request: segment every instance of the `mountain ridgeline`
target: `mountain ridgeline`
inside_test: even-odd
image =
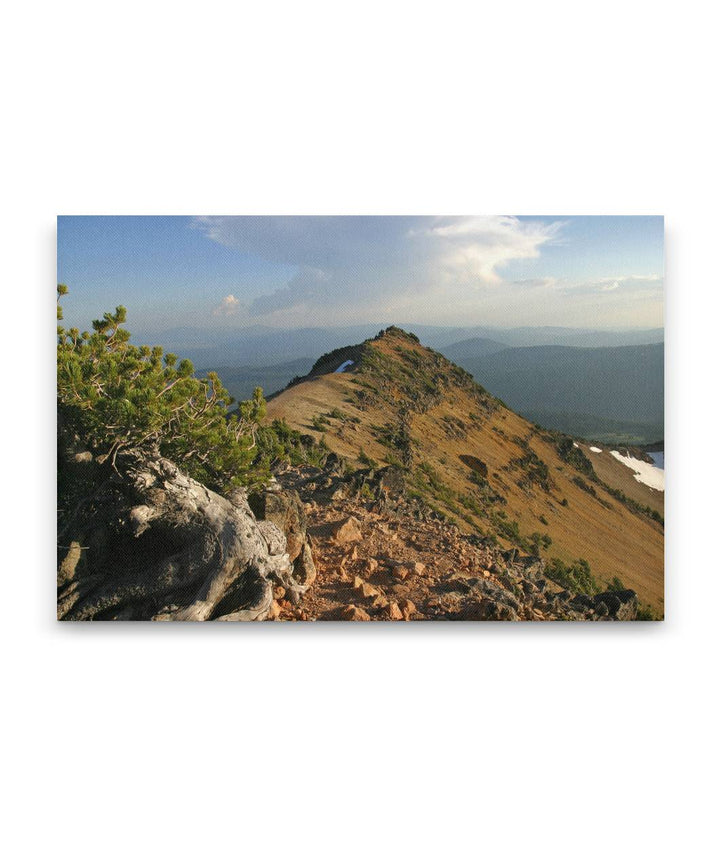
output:
[[[421,344],[416,336],[393,326],[361,344],[332,351],[320,358],[306,377],[297,379],[267,403],[267,420],[283,420],[295,430],[310,434],[348,463],[349,468],[395,471],[394,486],[421,515],[428,512],[482,543],[541,557],[557,580],[586,577],[588,590],[598,590],[616,580],[631,588],[659,614],[663,607],[663,543],[662,496],[641,485],[632,500],[617,485],[629,481],[625,466],[606,455],[601,480],[585,447],[559,432],[541,428],[518,415],[474,380],[469,372]],[[354,360],[343,372],[336,370],[349,359]]]
[[[542,425],[594,441],[643,445],[664,440],[664,348],[661,331],[586,331],[558,328],[503,330],[477,327],[478,335],[470,336],[472,329],[421,328],[421,340],[472,374],[475,380],[528,419]],[[284,388],[293,379],[307,374],[322,352],[367,338],[371,331],[366,327],[326,330],[274,331],[263,339],[251,335],[243,344],[222,341],[205,350],[191,349],[190,354],[196,364],[216,370],[233,396],[240,401],[250,397],[258,384],[270,395]]]

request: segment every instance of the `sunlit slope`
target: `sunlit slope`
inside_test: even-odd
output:
[[[420,496],[466,531],[495,537],[505,546],[539,544],[541,555],[569,562],[579,558],[587,559],[595,576],[607,582],[616,577],[639,593],[640,599],[663,611],[663,531],[661,523],[612,497],[585,462],[594,463],[594,454],[585,455],[565,437],[536,428],[476,385],[468,374],[402,331],[390,328],[384,335],[354,348],[355,364],[344,374],[315,374],[280,393],[268,403],[268,419],[284,418],[292,427],[320,438],[333,450],[358,467],[369,458],[381,463],[395,463],[405,468],[408,493]],[[630,471],[613,461],[597,477],[627,494],[632,490],[634,501],[658,510],[657,497],[633,480]],[[324,357],[323,369],[331,371],[347,357],[347,349]]]
[[[596,473],[601,480],[615,488],[620,489],[625,495],[638,502],[655,509],[660,515],[664,515],[664,491],[654,490],[636,479],[632,470],[617,460],[610,454],[611,450],[621,448],[616,446],[602,446],[580,442],[579,446],[590,460]],[[601,448],[601,452],[592,452],[593,449]]]

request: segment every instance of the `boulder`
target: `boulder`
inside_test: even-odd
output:
[[[409,621],[412,615],[417,614],[417,609],[415,605],[411,600],[407,599],[402,599],[397,603],[401,611],[402,617],[404,620]]]
[[[384,611],[384,616],[391,620],[403,620],[403,613],[398,603],[393,601],[388,603],[388,604]]]
[[[468,602],[457,617],[463,620],[500,621],[513,621],[518,620],[518,614],[516,610],[508,604],[488,598],[483,598],[482,601]]]
[[[311,549],[306,541],[303,546],[300,554],[294,562],[293,572],[293,576],[299,583],[307,588],[311,586],[316,579],[317,573]]]
[[[601,600],[593,611],[598,617],[604,617],[609,615],[609,610],[608,605]]]
[[[371,599],[376,597],[381,594],[380,590],[366,582],[361,577],[355,576],[353,583],[353,588],[359,595],[361,597],[365,599]]]
[[[361,608],[355,605],[349,605],[341,612],[341,617],[343,620],[360,621],[371,621],[369,614]]]
[[[596,611],[601,604],[607,607],[607,613],[613,620],[628,621],[636,620],[638,607],[638,597],[635,591],[631,590],[606,592],[596,595],[592,598]]]
[[[306,541],[307,519],[303,504],[296,490],[289,490],[281,491],[276,488],[252,494],[248,497],[249,506],[258,519],[275,523],[285,536],[287,543],[287,550],[291,562],[295,561],[300,554]]]
[[[405,477],[403,471],[399,468],[394,466],[390,466],[381,470],[378,474],[378,485],[381,492],[393,498],[397,498],[405,494]]]
[[[330,525],[330,537],[336,544],[341,545],[348,544],[362,539],[362,533],[359,523],[356,518],[351,516]]]
[[[584,594],[578,594],[569,601],[570,607],[576,611],[582,612],[594,609],[596,604],[593,598]]]

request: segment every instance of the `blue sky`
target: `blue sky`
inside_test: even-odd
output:
[[[64,303],[66,323],[86,330],[92,319],[122,303],[128,308],[128,328],[137,332],[187,326],[224,329],[260,324],[283,327],[330,326],[362,322],[510,326],[654,327],[663,325],[663,222],[661,217],[166,217],[63,216],[58,218],[58,280],[71,288]]]

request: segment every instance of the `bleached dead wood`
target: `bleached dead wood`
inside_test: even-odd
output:
[[[92,508],[79,515],[65,541],[71,547],[60,558],[58,618],[71,620],[106,619],[193,621],[213,620],[262,620],[271,608],[273,581],[281,584],[295,599],[308,588],[303,574],[295,579],[284,533],[270,521],[257,522],[242,491],[235,491],[227,499],[185,475],[176,465],[158,455],[147,455],[135,451],[121,454],[116,461],[117,470],[93,501]]]

